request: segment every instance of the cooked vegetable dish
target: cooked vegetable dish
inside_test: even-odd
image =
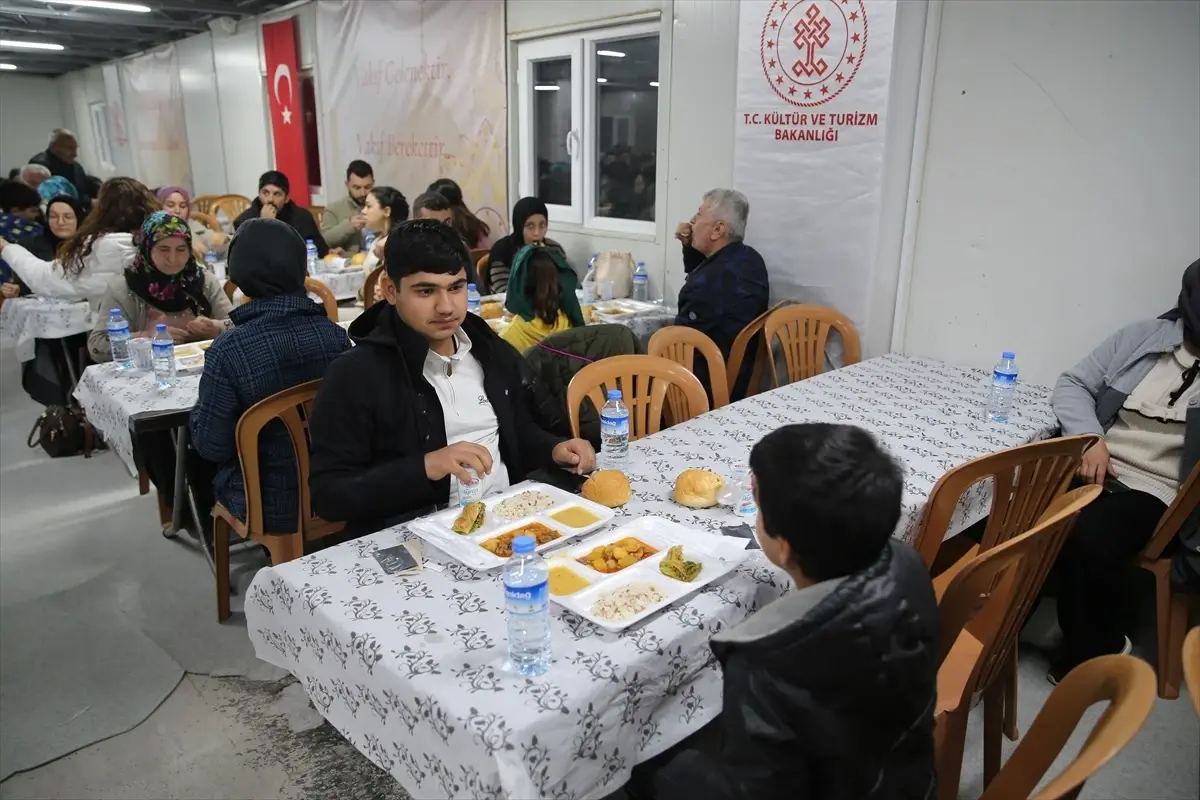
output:
[[[684,560],[682,545],[676,545],[669,548],[666,555],[659,565],[660,572],[668,577],[684,582],[690,582],[702,571],[702,563]]]
[[[481,546],[490,552],[502,558],[512,557],[512,541],[519,536],[533,536],[538,546],[562,537],[560,533],[539,522],[531,522],[516,529],[484,541]]]
[[[611,544],[597,547],[584,556],[577,559],[579,563],[589,566],[598,571],[607,574],[615,573],[644,559],[658,552],[656,549],[633,537],[627,537]]]

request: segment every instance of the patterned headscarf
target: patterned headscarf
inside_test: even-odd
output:
[[[79,199],[78,189],[66,178],[59,176],[52,176],[41,183],[38,187],[38,193],[43,202],[47,202],[51,199],[59,195],[66,195],[76,200]]]
[[[211,306],[204,293],[204,272],[189,251],[189,261],[182,271],[174,275],[168,275],[158,270],[153,263],[151,253],[156,244],[169,237],[180,237],[186,241],[190,251],[192,238],[188,223],[180,217],[165,211],[157,211],[149,216],[135,237],[137,252],[133,262],[125,271],[126,284],[131,291],[157,310],[169,313],[191,310],[196,316],[210,316]]]

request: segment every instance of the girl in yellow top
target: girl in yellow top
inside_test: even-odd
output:
[[[507,288],[505,306],[515,317],[501,336],[521,352],[537,344],[548,335],[585,324],[575,291],[579,279],[560,253],[552,249],[535,245],[529,245],[522,248],[514,258]]]

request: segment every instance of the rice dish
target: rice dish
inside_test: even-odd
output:
[[[492,510],[495,515],[505,519],[518,519],[551,508],[556,504],[555,500],[545,493],[538,491],[525,491],[495,505]]]
[[[650,607],[667,599],[666,594],[650,583],[630,583],[605,594],[600,597],[591,610],[592,616],[607,621],[621,621],[635,616]]]

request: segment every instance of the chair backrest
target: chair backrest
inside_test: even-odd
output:
[[[811,377],[824,371],[826,346],[830,330],[836,330],[842,338],[844,351],[844,367],[861,361],[861,347],[858,333],[850,319],[834,309],[817,305],[799,304],[777,309],[770,314],[764,324],[764,340],[774,385],[779,386]],[[780,340],[787,371],[787,381],[780,381],[773,354],[775,338]]]
[[[334,322],[338,322],[338,311],[336,299],[331,289],[323,282],[315,278],[309,277],[305,277],[305,291],[319,296],[323,305],[328,318]]]
[[[325,206],[313,205],[308,208],[319,228],[322,223]]]
[[[1122,751],[1140,730],[1154,707],[1157,681],[1153,669],[1143,661],[1130,655],[1108,655],[1092,659],[1073,669],[1050,694],[1031,726],[1007,761],[983,793],[981,800],[1009,800],[1013,798],[1035,798],[1039,800],[1074,799],[1087,780]],[[1077,726],[1086,710],[1097,702],[1108,702],[1109,706],[1099,717],[1082,747],[1066,768],[1040,790],[1035,790]]]
[[[781,301],[761,314],[744,327],[734,339],[726,365],[726,372],[728,389],[731,399],[741,399],[734,396],[736,383],[743,364],[747,357],[752,358],[752,371],[745,395],[747,397],[757,394],[761,385],[763,368],[768,355],[764,338],[761,334],[766,320],[774,311],[790,304],[790,301]]]
[[[223,230],[218,220],[212,215],[208,213],[196,210],[189,211],[189,219],[199,221],[211,230],[219,232]]]
[[[1061,497],[1031,529],[983,552],[964,567],[949,584],[941,599],[941,660],[945,659],[965,628],[981,645],[969,675],[953,684],[962,687],[962,694],[953,705],[966,703],[996,680],[1007,663],[1021,626],[1044,581],[1046,575],[1080,511],[1102,493],[1100,486],[1091,485],[1079,488]]]
[[[238,422],[235,433],[246,496],[246,523],[249,530],[264,533],[263,503],[258,444],[262,429],[274,419],[281,419],[291,438],[296,462],[298,486],[301,500],[296,531],[301,532],[312,523],[320,520],[312,515],[309,487],[310,452],[309,419],[314,399],[323,380],[319,379],[292,387],[260,401],[244,412]]]
[[[1184,641],[1182,660],[1183,670],[1188,691],[1198,717],[1200,717],[1200,624],[1190,630]]]
[[[567,388],[568,413],[573,437],[580,437],[580,407],[585,397],[590,399],[598,411],[605,406],[607,389],[621,389],[623,400],[630,413],[630,441],[659,431],[668,388],[673,385],[681,388],[683,393],[683,407],[672,411],[671,423],[678,423],[709,411],[707,394],[697,378],[681,366],[668,359],[646,355],[623,355],[603,359],[585,366],[574,375]]]
[[[251,205],[251,201],[244,196],[233,194],[227,194],[215,198],[211,203],[208,212],[215,216],[223,212],[231,225],[237,217]]]
[[[238,287],[232,280],[226,280],[223,287],[224,291],[231,303],[234,301],[234,297]]]
[[[1143,559],[1156,560],[1162,557],[1164,549],[1174,540],[1187,520],[1195,511],[1200,501],[1200,463],[1198,463],[1185,480],[1174,500],[1161,518],[1151,539],[1141,554]]]
[[[698,351],[707,363],[714,409],[729,404],[729,389],[725,372],[725,363],[719,348],[706,334],[686,326],[668,326],[655,331],[647,346],[647,355],[666,358],[679,364],[694,374],[694,360]],[[672,386],[668,392],[668,402],[673,411],[682,399],[682,389]]]
[[[478,276],[482,286],[481,295],[486,288],[487,293],[491,293],[491,289],[489,272],[490,256],[490,252],[484,251],[482,256],[478,258],[476,263]]]
[[[1064,492],[1078,469],[1084,451],[1099,439],[1089,435],[1048,440],[1018,447],[974,459],[945,473],[931,491],[914,545],[928,565],[932,566],[962,495],[977,482],[987,479],[992,481],[992,499],[986,529],[979,549],[985,550],[1029,529],[1056,498]]]
[[[191,209],[193,212],[198,211],[203,213],[210,214],[212,210],[212,203],[223,195],[201,195],[192,199],[191,204]]]
[[[369,308],[374,304],[374,294],[376,286],[380,278],[384,271],[384,265],[380,264],[369,273],[364,282],[362,293],[364,307]]]

